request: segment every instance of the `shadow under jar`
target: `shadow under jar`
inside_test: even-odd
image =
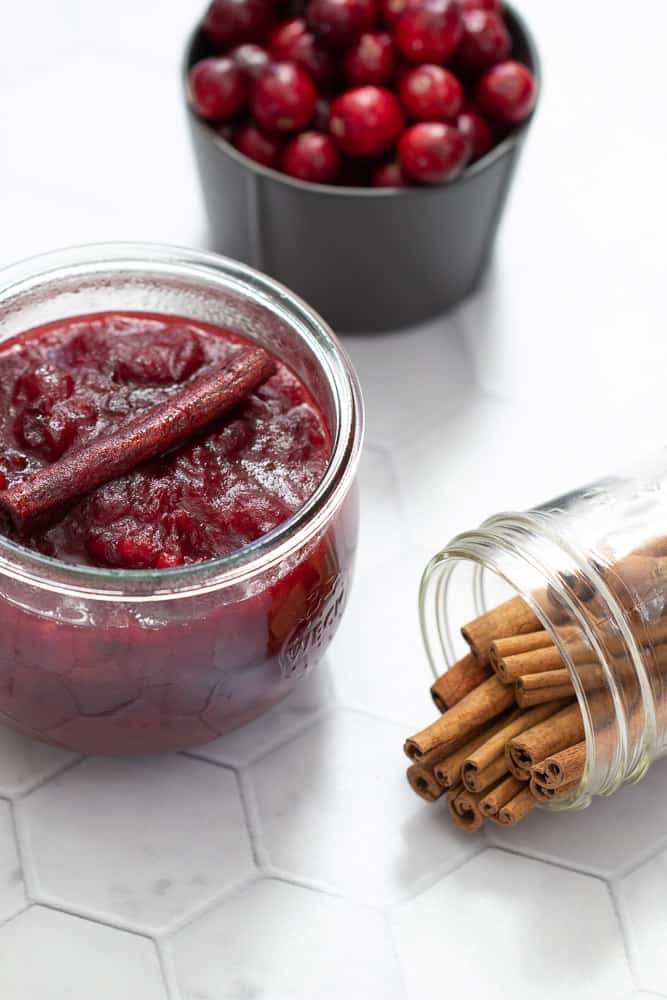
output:
[[[209,254],[160,246],[109,244],[57,252],[15,265],[0,273],[0,342],[46,323],[95,312],[124,311],[174,315],[221,326],[263,346],[289,366],[308,388],[329,426],[333,447],[324,478],[304,506],[267,535],[224,557],[173,569],[124,571],[73,565],[40,555],[0,536],[0,719],[30,735],[77,751],[111,753],[177,750],[205,743],[251,720],[281,700],[322,657],[340,621],[348,595],[358,532],[356,473],[363,435],[363,406],[356,376],[343,350],[321,319],[286,289],[238,263]]]
[[[504,140],[450,183],[431,187],[383,188],[339,186],[307,183],[265,167],[244,156],[192,111],[188,98],[188,72],[195,62],[213,53],[200,27],[187,43],[183,67],[183,85],[190,130],[208,217],[213,248],[249,263],[288,285],[315,307],[335,329],[341,332],[377,332],[414,324],[457,304],[476,287],[487,265],[519,157],[532,116],[511,131]],[[527,65],[539,81],[538,55],[529,31],[515,11],[505,3],[505,20],[512,39],[512,57]]]
[[[613,794],[622,784],[642,779],[653,761],[667,752],[667,450],[622,474],[589,485],[529,511],[497,514],[477,529],[460,534],[432,559],[423,576],[420,598],[422,633],[433,671],[438,676],[468,649],[459,633],[460,626],[519,594],[548,632],[569,674],[582,718],[586,748],[584,774],[567,795],[544,805],[555,810],[587,806],[593,796]]]

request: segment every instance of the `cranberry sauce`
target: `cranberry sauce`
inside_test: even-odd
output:
[[[63,561],[126,569],[167,568],[214,558],[234,551],[272,530],[303,505],[322,479],[331,449],[324,418],[301,381],[280,362],[276,374],[238,407],[195,439],[99,488],[68,509],[58,521],[23,540],[28,547]],[[130,418],[170,397],[179,387],[212,364],[225,362],[246,343],[229,331],[175,317],[124,313],[111,313],[70,319],[31,331],[0,349],[0,488],[9,487],[44,464],[52,462],[91,439],[114,431]]]

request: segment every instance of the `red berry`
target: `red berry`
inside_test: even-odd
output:
[[[503,5],[502,0],[459,0],[459,5],[463,11],[478,10],[485,10],[493,12],[499,16],[503,16]]]
[[[228,57],[245,73],[248,78],[253,79],[257,77],[270,63],[270,59],[269,54],[265,48],[253,43],[245,43],[234,48],[228,53]]]
[[[494,136],[490,126],[482,116],[472,108],[464,108],[457,118],[455,125],[468,141],[471,151],[470,162],[474,162],[486,154],[494,146]]]
[[[384,24],[390,29],[394,27],[402,13],[404,12],[407,6],[407,0],[380,0],[381,18]]]
[[[403,172],[400,165],[397,161],[392,161],[382,165],[377,168],[373,176],[373,186],[378,187],[403,187],[408,185],[408,181]]]
[[[267,167],[278,168],[282,146],[279,140],[262,132],[254,124],[247,124],[240,129],[235,141],[236,148],[247,157]]]
[[[366,84],[384,85],[390,82],[395,72],[396,61],[393,43],[390,35],[385,32],[366,32],[360,36],[346,52],[343,59],[343,74],[347,83],[352,86],[360,86]]]
[[[518,124],[528,117],[535,105],[537,93],[536,81],[530,70],[524,65],[514,61],[506,61],[487,70],[480,80],[477,89],[476,98],[481,110],[492,118],[504,124]]]
[[[334,183],[340,171],[341,159],[337,148],[330,136],[314,131],[306,131],[292,139],[285,150],[282,160],[282,168],[285,173],[302,180],[317,183]]]
[[[444,63],[453,55],[459,43],[463,30],[461,14],[456,0],[407,0],[406,10],[399,16],[395,29],[395,42],[398,49],[408,61],[415,63]]]
[[[399,159],[404,172],[414,180],[429,184],[437,184],[453,179],[462,171],[468,159],[470,150],[466,139],[454,126],[440,123],[419,123],[404,131],[399,144]]]
[[[414,119],[420,121],[445,122],[453,122],[463,105],[464,93],[462,85],[450,71],[437,65],[425,64],[411,70],[403,79],[400,86],[400,98],[409,115]]]
[[[195,64],[190,71],[189,84],[192,105],[198,114],[210,121],[224,121],[236,117],[244,108],[247,102],[248,90],[247,78],[241,69],[228,57],[209,57]]]
[[[295,64],[287,62],[273,63],[257,78],[252,87],[250,104],[253,116],[259,126],[271,132],[286,133],[294,132],[308,125],[314,114],[317,97],[316,89],[309,75]]]
[[[374,27],[377,19],[377,0],[310,0],[306,12],[306,19],[310,28],[323,43],[332,48],[344,48],[352,44],[360,34]]]
[[[255,42],[264,40],[273,23],[273,14],[270,0],[212,0],[204,20],[204,31],[212,44],[222,50],[246,42]]]
[[[463,35],[456,56],[456,66],[462,73],[474,75],[506,58],[511,50],[511,38],[501,18],[492,12],[481,10],[474,10],[463,13]]]
[[[270,51],[273,58],[278,61],[293,62],[307,72],[319,85],[326,86],[332,83],[335,73],[335,65],[332,55],[318,44],[313,33],[308,28],[303,18],[292,18],[276,28],[271,36]]]
[[[332,103],[329,124],[329,130],[345,153],[353,157],[370,157],[382,155],[395,145],[405,125],[405,118],[399,102],[395,95],[386,89],[373,86],[365,86],[344,92]]]

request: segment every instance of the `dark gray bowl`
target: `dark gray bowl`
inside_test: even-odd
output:
[[[214,248],[264,271],[296,291],[341,332],[375,332],[412,324],[455,305],[474,289],[485,268],[530,119],[455,180],[443,186],[384,189],[313,185],[261,166],[238,152],[190,109],[187,97],[187,73],[192,64],[211,52],[199,28],[188,41],[183,68],[186,105]],[[513,39],[513,56],[528,65],[539,78],[538,56],[532,39],[521,18],[506,5],[508,27]]]

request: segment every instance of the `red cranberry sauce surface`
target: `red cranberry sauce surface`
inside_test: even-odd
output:
[[[213,0],[202,26],[202,57],[190,69],[189,96],[192,108],[245,156],[307,182],[359,186],[397,186],[445,183],[481,157],[531,114],[536,98],[536,82],[529,68],[511,58],[513,41],[502,0],[302,0],[286,4],[264,0]],[[397,158],[410,142],[403,139],[412,122],[445,124],[462,133],[461,142],[453,135],[452,146],[467,152],[453,170],[402,169],[400,184],[391,184]],[[327,150],[325,166],[312,164],[312,139],[312,132],[321,133],[318,143]]]
[[[120,598],[62,593],[57,586],[41,588],[0,572],[0,719],[21,731],[75,751],[120,754],[183,749],[212,740],[262,713],[287,695],[299,678],[318,663],[336,630],[345,605],[357,534],[357,498],[354,486],[316,536],[295,537],[289,556],[224,584],[197,589],[208,564],[192,565],[184,594],[165,572],[154,577],[174,599],[148,595],[137,601],[129,572]],[[284,521],[315,490],[330,456],[330,435],[324,417],[300,380],[280,363],[276,374],[242,404],[197,439],[90,494],[26,544],[57,559],[124,568],[174,566],[230,552]],[[213,361],[223,361],[246,343],[226,331],[178,318],[124,313],[75,318],[31,332],[0,348],[0,479],[5,486],[171,394]]]
[[[167,568],[214,558],[232,552],[272,530],[305,503],[323,476],[331,447],[324,419],[303,384],[281,363],[275,375],[240,406],[193,441],[97,489],[77,503],[54,524],[32,534],[24,543],[41,553],[70,562],[129,569]],[[45,463],[53,462],[76,446],[116,429],[133,416],[167,398],[196,373],[202,374],[210,364],[222,364],[245,345],[242,339],[222,329],[177,318],[133,314],[110,314],[71,319],[29,332],[0,349],[0,487],[12,485]]]

